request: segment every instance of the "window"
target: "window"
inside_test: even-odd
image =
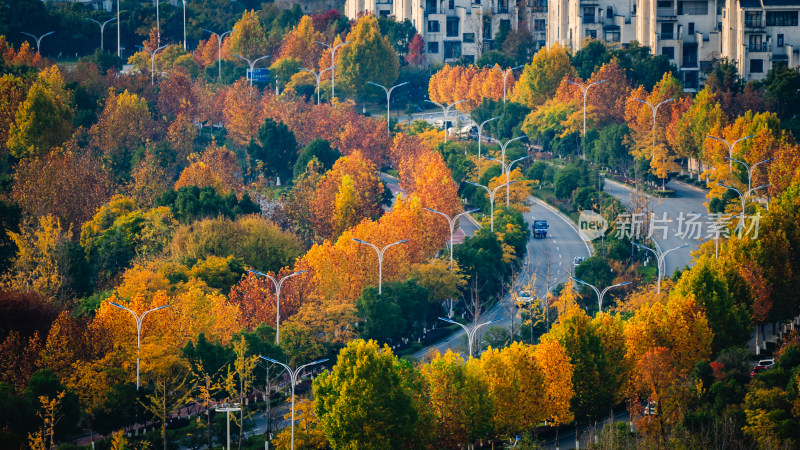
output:
[[[461,57],[461,41],[444,41],[444,59],[457,59]]]
[[[448,4],[450,10],[454,9],[454,0],[449,0],[449,6]]]
[[[381,10],[379,13],[380,17],[389,17],[389,16],[391,12],[390,10]]]
[[[745,11],[745,17],[744,21],[745,23],[745,28],[756,28],[763,27],[761,11]]]
[[[764,44],[762,35],[749,35],[748,44],[749,42],[749,51],[755,51],[753,52],[763,51],[767,51]]]
[[[546,31],[546,20],[544,19],[534,19],[534,31]]]
[[[688,25],[688,33],[689,35],[693,35],[695,32],[695,23],[693,22],[689,22]]]
[[[674,47],[670,46],[664,46],[666,47],[662,47],[662,54],[666,56],[670,59],[674,59]]]
[[[661,8],[671,8],[673,7],[673,3],[672,0],[659,0],[657,4],[658,7]]]
[[[784,45],[784,34],[777,34],[777,46],[779,47],[783,47]]]
[[[663,39],[674,39],[673,32],[674,28],[674,24],[672,23],[662,23],[661,26],[661,34],[660,38]]]
[[[606,17],[609,18],[613,18],[613,9],[610,5],[608,8],[607,6]]]
[[[798,11],[767,11],[766,16],[766,26],[798,26]]]
[[[587,38],[596,39],[597,37],[597,30],[586,30],[586,36]]]
[[[446,37],[459,37],[459,17],[448,17],[446,24]]]
[[[464,33],[462,39],[463,42],[466,43],[474,43],[475,41],[475,33]]]
[[[595,8],[591,7],[587,7],[583,8],[583,23],[595,23]]]
[[[684,14],[689,15],[708,15],[708,1],[683,1],[678,3],[678,14],[680,15]]]
[[[753,73],[763,73],[763,59],[751,59],[750,62],[750,72]]]
[[[436,54],[440,53],[439,52],[439,42],[428,42],[427,45],[427,53]]]
[[[438,20],[429,20],[427,24],[427,31],[433,33],[440,32],[440,24]]]

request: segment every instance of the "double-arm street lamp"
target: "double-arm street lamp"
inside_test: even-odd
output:
[[[141,46],[136,46],[138,47],[144,51],[148,52],[150,54],[151,64],[151,85],[155,84],[154,83],[154,59],[157,53],[167,47],[169,45],[159,46],[156,50],[151,51],[145,47]]]
[[[383,248],[379,248],[375,245],[371,243],[364,241],[360,239],[353,238],[353,241],[372,247],[376,252],[378,257],[379,267],[379,294],[383,293],[382,292],[382,266],[384,255],[387,249],[393,246],[401,244],[410,240],[408,239],[400,240],[387,245]]]
[[[87,18],[87,20],[91,21],[97,24],[100,28],[101,34],[100,43],[100,47],[101,51],[104,50],[104,26],[110,22],[117,20],[116,16],[111,18],[102,23],[92,18]]]
[[[501,160],[504,172],[505,172],[505,156],[508,145],[513,142],[523,139],[528,137],[526,135],[522,135],[515,138],[510,139],[504,142],[494,138],[488,138],[492,141],[496,143],[500,146],[501,152]]]
[[[587,96],[589,88],[602,83],[606,82],[606,80],[602,80],[586,85],[574,82],[569,80],[565,80],[566,82],[574,85],[579,87],[582,91],[583,95],[583,131],[582,136],[586,136],[586,112]]]
[[[46,33],[38,37],[32,34],[26,32],[22,32],[20,33],[31,37],[35,40],[37,47],[37,53],[41,53],[40,50],[40,46],[41,40],[45,37],[46,37],[55,33],[55,31],[51,31],[51,32]]]
[[[436,210],[429,208],[425,207],[424,209],[431,212],[438,214],[444,217],[448,222],[450,229],[450,268],[452,271],[453,265],[453,235],[455,230],[455,226],[459,218],[464,215],[479,211],[479,209],[474,209],[462,212],[456,215],[452,218],[446,214]]]
[[[455,102],[448,105],[444,105],[440,103],[430,100],[425,100],[428,102],[436,105],[443,109],[443,126],[445,133],[444,138],[444,142],[447,143],[447,117],[449,112],[452,107],[458,104],[466,101],[466,99],[460,100]]]
[[[142,323],[144,319],[148,314],[171,306],[170,304],[160,306],[146,311],[139,315],[131,309],[114,302],[110,302],[111,305],[126,311],[130,313],[135,319],[137,334],[137,357],[136,380],[136,387],[138,392],[140,381],[140,349],[141,337]]]
[[[731,142],[721,138],[709,135],[707,135],[706,138],[716,140],[725,144],[728,150],[729,168],[732,172],[733,152],[735,147],[738,143],[751,138],[755,135],[749,135]]]
[[[217,37],[218,45],[218,78],[221,79],[221,47],[224,36],[232,32],[233,30],[227,31],[221,34],[215,32],[207,29],[202,30],[205,31]]]
[[[495,158],[489,157],[484,156],[485,159],[491,160],[500,163],[502,169],[506,176],[506,206],[509,206],[510,198],[510,183],[509,176],[510,178],[511,167],[516,163],[531,157],[532,156],[528,155],[512,161],[506,165],[502,161]]]
[[[334,46],[318,41],[315,41],[319,44],[330,49],[331,51],[331,67],[333,68],[335,65],[335,55],[337,50],[342,46],[350,43],[352,41],[346,41],[341,43]],[[332,70],[332,85],[331,83],[332,90],[332,94],[331,98],[335,98],[335,70]]]
[[[600,290],[595,286],[589,283],[574,277],[569,277],[574,281],[581,284],[585,285],[589,287],[596,293],[598,301],[598,313],[602,312],[603,298],[607,291],[613,288],[631,284],[631,282],[626,282],[620,283],[613,285],[607,287],[602,290]]]
[[[507,69],[504,73],[503,78],[503,102],[505,105],[506,101],[506,88],[507,76],[514,70],[524,67],[524,65],[519,65],[512,68]]]
[[[249,64],[250,68],[250,74],[249,83],[251,87],[253,83],[254,71],[255,64],[259,61],[270,57],[272,55],[267,55],[251,60],[240,55],[236,54],[233,55],[236,56],[245,61]]]
[[[294,370],[293,370],[287,365],[271,358],[260,356],[261,359],[280,365],[287,371],[290,377],[291,391],[292,400],[291,401],[291,449],[294,450],[294,439],[295,417],[295,388],[297,381],[299,375],[304,368],[327,361],[329,359],[318,360],[301,366]]]
[[[491,226],[490,228],[493,233],[494,217],[494,204],[496,192],[501,188],[517,182],[519,180],[514,180],[497,186],[491,190],[486,186],[470,181],[466,181],[466,183],[482,188],[487,191],[488,196],[489,194],[490,206],[490,220]]]
[[[746,202],[747,199],[754,191],[771,186],[768,184],[763,185],[753,188],[748,188],[748,191],[743,192],[736,188],[720,183],[719,185],[727,189],[735,191],[739,195],[741,203],[741,213],[739,216],[739,221],[737,227],[740,233],[744,228],[744,221]]]
[[[280,345],[279,341],[280,311],[280,294],[283,283],[288,279],[306,272],[307,270],[298,271],[284,277],[279,280],[272,276],[253,269],[248,269],[248,272],[255,274],[255,275],[264,277],[270,280],[274,285],[276,292],[276,345]]]
[[[439,317],[440,320],[450,323],[458,325],[463,328],[467,335],[468,347],[468,357],[472,357],[473,353],[473,343],[476,333],[480,328],[498,321],[494,320],[489,321],[469,327],[465,325],[447,318]]]
[[[333,71],[335,66],[332,66],[319,72],[310,69],[304,68],[300,68],[301,72],[302,71],[308,72],[314,76],[316,81],[317,105],[321,104],[320,103],[320,89],[321,79],[323,74],[328,71]]]
[[[482,132],[483,128],[488,122],[496,120],[500,118],[500,116],[498,116],[486,120],[481,123],[477,126],[478,130],[478,157],[480,160],[481,156],[481,150]]]
[[[766,163],[773,161],[773,158],[762,160],[750,165],[745,162],[731,157],[726,157],[731,161],[736,162],[744,166],[746,170],[748,178],[748,189],[747,191],[748,195],[752,191],[759,188],[752,189],[752,175],[753,171],[758,165]]]
[[[655,255],[657,263],[657,271],[658,275],[657,282],[657,293],[660,293],[661,283],[663,278],[664,264],[664,259],[666,255],[675,250],[683,248],[688,247],[688,244],[684,244],[680,246],[673,248],[662,253],[659,251],[643,245],[636,243],[632,243],[636,246],[640,248],[651,252]]]
[[[662,105],[672,101],[676,98],[673,97],[660,102],[654,106],[649,101],[643,100],[637,98],[633,98],[633,100],[637,101],[646,105],[650,107],[652,114],[652,145],[655,149],[656,135],[655,136],[656,125],[656,120],[658,108]]]
[[[390,126],[390,97],[393,90],[398,87],[408,84],[408,82],[404,82],[393,86],[388,88],[380,84],[370,81],[366,83],[382,88],[386,92],[387,104],[387,132],[391,137]]]

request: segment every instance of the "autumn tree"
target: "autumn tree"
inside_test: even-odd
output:
[[[410,66],[417,67],[422,65],[425,61],[425,48],[424,50],[425,43],[423,38],[419,34],[415,34],[410,43],[408,53],[405,57],[406,61]]]
[[[229,38],[230,42],[228,49],[228,58],[235,58],[235,53],[246,58],[255,59],[266,55],[268,42],[265,32],[258,15],[255,11],[251,10],[243,13],[241,18],[237,21]]]
[[[302,63],[302,67],[308,68],[313,70],[316,69],[316,64],[320,59],[323,47],[316,42],[324,40],[323,34],[315,30],[311,16],[304,15],[296,26],[284,37],[280,50],[280,58],[286,58],[291,57],[299,59]],[[327,64],[321,70],[330,66],[330,59]]]
[[[554,95],[563,78],[574,74],[575,69],[571,66],[567,52],[562,46],[557,44],[551,47],[540,49],[534,57],[532,62],[526,65],[514,90],[513,97],[514,101],[524,104],[531,108],[542,104]]]
[[[257,109],[259,99],[259,95],[257,91],[251,88],[246,80],[240,79],[233,83],[227,91],[224,101],[224,107],[223,114],[224,122],[230,138],[236,145],[243,146],[247,144],[250,140],[256,137],[259,126],[263,121],[263,119],[259,119],[259,115],[254,113]]]
[[[400,362],[388,347],[381,348],[373,341],[354,340],[342,349],[331,371],[323,373],[314,380],[315,411],[322,429],[333,447],[356,448],[367,446],[374,448],[406,448],[420,444],[418,432],[425,425],[420,422],[422,405],[418,401],[408,376],[412,369]],[[362,411],[371,411],[367,416]]]
[[[41,155],[48,152],[53,148],[59,146],[71,136],[73,129],[72,125],[73,111],[71,107],[72,98],[69,92],[65,89],[63,77],[56,65],[40,72],[38,78],[30,88],[24,101],[20,103],[14,117],[14,122],[9,129],[7,145],[12,155],[19,158]]]
[[[345,40],[351,42],[339,50],[336,62],[337,70],[342,85],[358,99],[363,99],[372,90],[372,86],[366,84],[368,80],[386,86],[392,85],[398,77],[399,61],[397,55],[386,37],[381,36],[380,29],[375,15],[364,15],[358,19]]]
[[[15,76],[11,74],[4,74],[0,79],[0,153],[4,158],[8,151],[7,144],[9,137],[9,132],[14,120],[20,105],[25,99],[28,90],[28,86],[23,78]]]

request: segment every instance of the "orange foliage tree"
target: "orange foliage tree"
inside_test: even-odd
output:
[[[444,104],[448,104],[463,100],[468,100],[456,106],[460,110],[465,112],[473,110],[484,98],[501,99],[503,95],[503,71],[499,66],[479,68],[472,66],[467,67],[446,65],[432,76],[429,82],[429,93],[431,100]],[[515,82],[514,75],[509,73],[506,80],[508,93]]]

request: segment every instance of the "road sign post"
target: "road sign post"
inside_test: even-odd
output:
[[[270,81],[270,73],[269,69],[263,68],[256,68],[251,71],[249,68],[247,71],[247,79],[253,82],[266,83]]]

